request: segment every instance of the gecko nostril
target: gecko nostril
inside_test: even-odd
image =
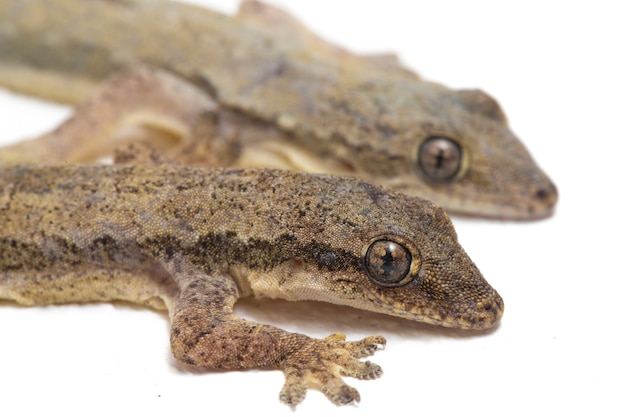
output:
[[[552,201],[556,202],[557,196],[558,195],[556,187],[552,184],[548,184],[547,186],[540,188],[534,190],[533,195],[537,200],[544,202],[548,202]]]
[[[540,189],[536,191],[535,195],[537,198],[541,200],[545,200],[549,196],[549,192],[547,190],[543,189]]]

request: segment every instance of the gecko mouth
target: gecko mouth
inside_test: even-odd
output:
[[[437,307],[427,309],[427,314],[418,320],[431,324],[451,328],[466,330],[486,330],[495,326],[503,315],[504,309],[504,304],[502,299],[496,292],[494,299],[465,305],[454,308],[448,308],[442,307],[439,302]]]
[[[440,300],[432,299],[424,300],[412,306],[402,302],[394,302],[379,300],[373,308],[366,307],[361,304],[355,306],[359,308],[364,308],[410,320],[451,328],[466,330],[486,330],[495,326],[503,315],[504,309],[504,303],[502,298],[494,289],[491,297],[478,301],[462,303],[444,302]],[[389,305],[392,309],[390,312]]]
[[[479,211],[481,217],[504,220],[520,221],[539,220],[549,218],[554,214],[555,208],[558,198],[558,192],[555,186],[550,183],[546,187],[534,189],[525,193],[521,193],[514,195],[509,199],[502,197],[495,199],[489,203],[486,198],[482,202],[466,201],[459,201],[459,210],[449,209],[452,213],[466,217],[474,217]]]
[[[441,303],[441,300],[432,300],[428,305],[401,312],[400,316],[416,319],[423,322],[444,327],[466,330],[484,330],[489,329],[495,326],[503,315],[504,309],[504,304],[502,299],[497,292],[494,291],[493,297],[482,301],[460,304],[451,304]]]
[[[499,321],[503,314],[504,310],[504,304],[502,299],[497,292],[494,291],[494,297],[490,300],[482,301],[460,309],[443,317],[440,324],[445,327],[457,328],[467,330],[483,330],[491,328]]]
[[[453,328],[467,330],[484,330],[489,329],[496,325],[504,313],[504,302],[498,293],[494,291],[493,297],[490,299],[470,304],[453,311],[442,317],[440,325]]]
[[[487,194],[463,195],[460,191],[456,194],[423,193],[421,197],[430,199],[440,205],[449,213],[453,215],[470,218],[474,217],[487,218],[497,220],[528,221],[548,218],[553,215],[558,198],[558,192],[554,184],[550,183],[542,187],[524,191],[515,192],[508,195],[491,195]],[[403,190],[410,194],[410,190]]]

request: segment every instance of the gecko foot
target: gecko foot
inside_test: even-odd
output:
[[[372,379],[380,377],[383,372],[381,367],[368,361],[362,362],[357,359],[368,356],[385,346],[386,340],[380,336],[371,336],[355,342],[347,342],[343,333],[335,333],[321,340],[313,339],[306,345],[291,355],[285,361],[283,369],[286,379],[285,383],[280,393],[280,401],[293,407],[305,399],[307,388],[317,389],[324,393],[329,400],[337,405],[344,405],[360,401],[360,395],[356,389],[344,383],[341,376],[348,376],[360,379]]]

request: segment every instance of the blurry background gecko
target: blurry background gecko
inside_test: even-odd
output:
[[[143,137],[180,163],[244,167],[269,167],[354,175],[390,188],[436,201],[449,212],[482,217],[522,220],[542,219],[553,213],[558,191],[511,130],[502,109],[492,97],[478,89],[456,90],[425,80],[402,65],[394,55],[358,55],[324,41],[284,11],[254,0],[243,1],[236,16],[229,16],[207,9],[169,1],[135,0],[122,2],[65,0],[47,1],[1,0],[0,5],[0,86],[73,105],[88,100],[75,116],[58,129],[34,142],[25,142],[0,151],[0,161],[91,161],[108,155],[122,142],[112,138],[132,125],[149,129]],[[132,69],[137,63],[156,67],[168,73],[145,68]]]

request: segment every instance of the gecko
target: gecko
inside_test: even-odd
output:
[[[88,101],[73,118],[50,135],[0,150],[0,163],[39,161],[43,155],[48,162],[89,162],[108,154],[119,144],[112,137],[129,126],[147,128],[150,143],[181,163],[213,166],[281,168],[357,176],[369,182],[435,201],[450,213],[515,220],[542,219],[552,214],[558,198],[557,189],[513,132],[499,103],[481,90],[456,90],[425,80],[401,65],[395,57],[358,55],[324,41],[287,13],[257,1],[244,1],[237,16],[228,16],[205,8],[164,0],[52,0],[0,0],[0,85],[16,91],[72,104]]]
[[[350,342],[340,333],[317,339],[237,317],[232,310],[236,301],[244,296],[323,301],[463,330],[492,328],[503,315],[504,303],[461,247],[449,216],[434,202],[386,190],[356,178],[270,169],[242,169],[180,166],[165,164],[20,165],[0,167],[0,299],[12,300],[24,306],[121,300],[167,311],[171,324],[170,339],[172,355],[184,363],[212,369],[276,368],[283,371],[286,379],[279,396],[281,402],[294,406],[303,400],[308,389],[318,389],[337,405],[359,402],[359,393],[341,379],[345,376],[368,380],[382,375],[381,367],[369,361],[360,361],[387,343],[381,335]]]

